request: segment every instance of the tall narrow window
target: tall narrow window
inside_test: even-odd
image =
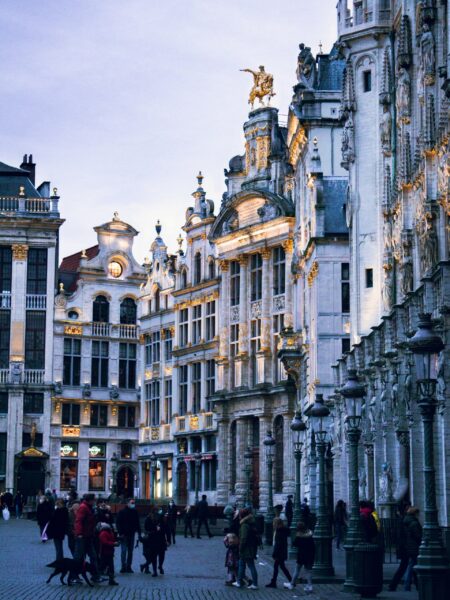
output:
[[[109,323],[109,303],[106,297],[102,295],[98,295],[95,299],[93,303],[93,322]]]
[[[210,258],[208,264],[208,278],[210,279],[214,279],[215,277],[215,263],[213,258]]]
[[[285,253],[284,249],[280,246],[273,249],[273,277],[274,295],[280,295],[285,293]]]
[[[235,306],[239,305],[240,301],[240,265],[238,261],[231,261],[230,270],[230,302],[231,306]]]
[[[131,298],[125,298],[120,305],[120,323],[122,324],[135,325],[137,316],[137,309],[135,300]]]
[[[134,389],[136,386],[136,359],[137,353],[136,348],[136,344],[128,343],[120,343],[119,350],[119,387],[126,389]]]
[[[370,92],[372,88],[372,75],[370,70],[366,70],[368,71],[363,71],[363,88],[364,92]]]
[[[10,352],[10,332],[11,310],[4,310],[0,309],[0,368],[5,369],[9,368]]]
[[[230,354],[233,359],[238,353],[239,347],[238,349],[239,333],[239,326],[236,322],[235,324],[231,324],[230,331]]]
[[[109,351],[109,342],[103,341],[94,341],[93,339],[92,344],[91,371],[91,383],[92,387],[100,388],[104,388],[108,387],[108,373]]]
[[[181,416],[185,415],[187,411],[188,393],[188,366],[184,365],[179,367],[179,415]]]
[[[196,362],[191,364],[192,374],[192,411],[194,414],[198,414],[200,410],[201,406],[201,362]]]
[[[205,325],[206,327],[205,340],[209,341],[213,340],[216,334],[215,319],[216,306],[216,302],[213,300],[206,303],[206,317],[205,321],[206,321]]]
[[[160,310],[160,292],[158,288],[155,292],[154,297],[154,310],[155,312],[159,312]]]
[[[159,380],[153,380],[150,385],[150,398],[148,404],[148,424],[151,426],[158,426],[160,423],[160,384]]]
[[[261,349],[261,319],[255,319],[251,321],[251,337],[250,339],[251,357],[252,381],[254,386],[258,382],[257,373],[257,354]]]
[[[144,337],[144,342],[145,348],[144,352],[145,360],[145,365],[151,365],[152,363],[152,335],[147,333]]]
[[[164,403],[163,418],[166,424],[170,423],[172,416],[172,379],[164,379]]]
[[[44,410],[44,394],[40,392],[25,392],[24,397],[24,405],[23,409],[25,414],[43,414]]]
[[[160,331],[157,331],[152,333],[152,364],[159,363],[161,358],[160,353],[161,355],[160,344]]]
[[[0,368],[9,368],[10,348],[11,297],[12,256],[12,252],[10,247],[0,246]]]
[[[180,347],[185,347],[188,343],[188,308],[179,310],[179,343]]]
[[[136,423],[135,414],[136,411],[134,406],[119,406],[118,413],[118,427],[130,428],[135,427]]]
[[[365,278],[366,288],[373,288],[373,269],[371,268],[369,268],[365,270]]]
[[[187,287],[187,271],[184,267],[181,271],[180,276],[180,287],[181,289]]]
[[[195,253],[194,262],[194,284],[196,284],[200,283],[201,279],[201,275],[202,257],[200,252]]]
[[[80,424],[80,405],[75,403],[62,403],[62,425],[72,425],[76,426]]]
[[[198,304],[193,307],[192,320],[192,344],[197,344],[201,342],[202,336],[202,305]]]
[[[262,258],[261,254],[252,254],[251,257],[250,269],[251,277],[251,301],[256,301],[262,299]]]
[[[105,404],[90,404],[90,425],[98,427],[106,427],[108,420],[108,406]]]
[[[342,263],[341,266],[341,309],[343,313],[350,313],[350,272],[349,263]]]
[[[45,369],[45,335],[46,315],[46,311],[40,311],[26,310],[26,317],[25,350],[25,369]]]
[[[164,357],[166,362],[172,360],[172,349],[173,345],[172,330],[173,329],[169,328],[165,330],[164,331]]]
[[[76,386],[80,385],[81,357],[81,340],[74,338],[64,338],[64,359],[63,382],[64,385],[72,386]]]
[[[206,387],[207,407],[207,411],[210,412],[212,411],[212,403],[209,398],[215,393],[215,360],[206,360]]]
[[[0,296],[11,291],[12,262],[12,252],[11,247],[5,246],[0,246]]]
[[[37,294],[44,295],[47,291],[47,249],[35,248],[31,248],[28,250],[27,271],[27,294]]]

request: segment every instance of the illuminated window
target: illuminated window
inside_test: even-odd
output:
[[[116,278],[120,277],[123,271],[121,264],[116,261],[111,261],[108,266],[108,271],[110,276]]]

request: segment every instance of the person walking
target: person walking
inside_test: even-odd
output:
[[[63,541],[69,530],[69,513],[62,498],[58,498],[55,503],[55,508],[51,515],[47,529],[47,534],[49,539],[53,539],[56,553],[56,560],[64,560],[63,545]]]
[[[417,578],[413,568],[416,564],[420,546],[422,539],[422,527],[418,519],[419,509],[416,507],[410,507],[408,510],[403,522],[405,537],[405,546],[408,559],[408,564],[405,575],[404,582],[404,587],[405,591],[411,591],[411,583],[413,579],[417,589]]]
[[[157,527],[155,539],[156,550],[158,562],[158,566],[159,572],[162,576],[164,573],[164,563],[166,550],[170,546],[171,542],[171,529],[169,523],[168,516],[163,514],[161,510],[157,517]]]
[[[37,509],[36,515],[41,537],[50,519],[53,512],[53,508],[48,499],[44,494],[39,499],[39,503]],[[41,540],[44,542],[45,540]]]
[[[69,520],[68,535],[67,533],[68,541],[68,545],[73,557],[75,558],[75,534],[74,529],[76,514],[79,508],[80,504],[79,502],[73,502],[68,511]]]
[[[183,517],[184,521],[184,537],[187,538],[187,534],[188,530],[189,530],[191,537],[194,538],[194,536],[192,528],[192,522],[194,511],[193,507],[191,505],[187,505],[185,508]]]
[[[397,547],[396,552],[397,558],[401,561],[389,584],[389,591],[396,591],[398,585],[402,579],[407,569],[409,560],[406,549],[406,535],[404,528],[403,521],[406,515],[406,512],[409,507],[409,505],[403,509],[400,507],[397,513],[397,517],[398,517],[396,530],[397,538]]]
[[[100,568],[102,572],[107,572],[110,587],[119,585],[114,577],[115,573],[114,568],[114,554],[115,548],[118,544],[116,541],[111,525],[107,523],[100,523],[99,544],[99,548]]]
[[[95,550],[94,541],[96,523],[93,508],[96,496],[92,493],[86,493],[75,515],[74,527],[75,541],[75,560],[81,563],[85,559],[86,555],[89,556],[92,573],[92,581],[98,583],[102,580],[99,575],[98,564],[98,558]],[[79,579],[74,581],[78,583]]]
[[[170,500],[167,511],[167,517],[170,535],[170,543],[176,544],[176,529],[178,514],[178,509],[173,500]]]
[[[158,540],[157,523],[157,519],[155,514],[149,513],[144,523],[144,534],[140,537],[143,547],[143,554],[145,559],[144,563],[140,565],[140,569],[141,573],[149,574],[149,567],[151,564],[153,572],[151,576],[155,577],[158,575],[157,570],[157,563],[158,551],[157,544]]]
[[[348,516],[345,503],[341,498],[337,503],[335,508],[334,515],[334,526],[336,541],[336,547],[339,551],[341,544],[344,540],[346,535],[348,519]]]
[[[284,587],[288,589],[293,590],[301,573],[301,569],[304,568],[304,573],[306,580],[306,584],[303,590],[307,593],[311,593],[313,591],[312,580],[312,571],[315,555],[315,545],[312,532],[302,521],[297,526],[296,535],[292,544],[297,551],[296,562],[296,568],[290,583],[284,583]]]
[[[236,534],[233,533],[226,530],[227,532],[224,538],[224,543],[226,550],[225,562],[225,566],[227,569],[227,579],[225,583],[227,585],[232,585],[237,579],[239,559],[239,539]]]
[[[207,496],[202,494],[202,499],[198,502],[197,507],[197,539],[201,539],[200,532],[202,523],[204,524],[209,538],[213,537],[210,531],[208,521],[208,507]]]
[[[287,522],[287,526],[290,528],[292,524],[293,516],[293,499],[292,501],[293,496],[292,495],[288,495],[287,500],[285,506],[285,510],[284,510]]]
[[[277,588],[277,579],[279,570],[280,568],[288,580],[288,582],[291,582],[292,578],[289,571],[286,566],[285,563],[288,557],[288,540],[290,531],[281,518],[276,518],[274,521],[274,541],[272,557],[274,558],[274,564],[272,577],[270,582],[265,586],[269,588]]]
[[[136,510],[135,500],[129,497],[127,506],[118,512],[116,524],[121,546],[121,568],[120,573],[133,573],[132,565],[133,552],[136,532],[140,538],[141,530],[138,514]]]
[[[14,504],[16,516],[16,519],[20,519],[22,516],[24,502],[24,498],[21,492],[18,490],[14,498]]]
[[[309,506],[307,497],[304,497],[303,501],[300,506],[301,521],[309,528],[311,528],[313,519],[312,519],[310,507]]]
[[[259,542],[254,518],[249,509],[242,509],[240,512],[240,524],[239,547],[239,558],[238,575],[237,580],[232,585],[238,588],[242,587],[245,573],[246,566],[248,566],[252,577],[252,582],[247,588],[253,590],[257,590],[258,577],[254,561],[257,555],[258,542]]]

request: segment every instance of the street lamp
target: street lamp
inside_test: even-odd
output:
[[[344,585],[344,591],[353,591],[355,586],[353,568],[353,555],[355,546],[362,541],[362,535],[359,508],[358,452],[358,446],[361,434],[360,424],[361,426],[362,404],[365,393],[364,387],[358,381],[355,370],[349,369],[348,376],[346,384],[341,388],[340,393],[345,398],[346,410],[347,435],[349,446],[349,470],[350,514],[349,525],[344,546],[346,553],[346,577]]]
[[[444,344],[441,338],[433,329],[431,314],[427,313],[419,315],[418,330],[410,340],[408,346],[414,356],[419,397],[418,405],[421,413],[423,432],[423,463],[425,494],[425,502],[423,536],[419,551],[416,569],[419,586],[419,599],[424,600],[430,598],[434,600],[442,600],[448,597],[448,591],[446,587],[446,580],[448,573],[448,563],[442,543],[441,533],[438,521],[436,498],[433,437],[434,419],[437,403],[435,394],[438,370],[438,360],[440,352],[444,349]]]
[[[195,466],[195,503],[197,504],[199,501],[199,491],[200,469],[201,467],[202,455],[199,451],[194,454]]]
[[[316,557],[313,569],[314,573],[319,576],[326,577],[334,575],[334,570],[332,562],[332,542],[331,525],[326,505],[325,482],[325,463],[326,441],[327,434],[325,427],[324,420],[329,416],[330,412],[327,406],[325,406],[322,394],[317,394],[315,402],[307,414],[313,421],[315,432],[316,445],[318,456],[319,475],[318,480],[317,519],[317,524],[314,531],[314,536],[316,544]]]
[[[268,476],[268,497],[267,508],[265,518],[265,536],[267,545],[272,545],[273,541],[273,521],[275,514],[273,504],[273,468],[274,448],[275,442],[271,431],[267,431],[266,436],[263,442],[265,448]]]
[[[253,453],[250,447],[247,445],[247,449],[244,454],[244,460],[245,464],[244,468],[246,476],[246,493],[245,500],[247,505],[251,505],[251,478],[253,458]]]
[[[112,495],[115,499],[116,498],[117,486],[117,482],[116,478],[117,476],[118,462],[118,458],[116,452],[113,452],[113,453],[110,460],[111,464],[111,468],[112,484],[111,489]]]
[[[295,470],[295,487],[294,504],[293,521],[291,527],[291,536],[294,540],[297,525],[301,520],[301,463],[303,442],[302,437],[303,433],[306,429],[306,425],[301,418],[301,414],[298,410],[295,414],[290,426],[292,432],[294,437],[294,448]]]
[[[157,457],[154,450],[150,457],[150,466],[151,488],[151,499],[154,503],[156,495],[155,493],[156,481],[156,477]]]

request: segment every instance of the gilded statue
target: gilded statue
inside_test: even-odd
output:
[[[241,69],[242,72],[247,72],[252,74],[254,79],[254,83],[249,95],[248,102],[253,110],[255,99],[258,98],[261,106],[265,106],[263,99],[268,95],[267,106],[269,106],[271,98],[276,95],[273,89],[273,75],[266,72],[264,66],[260,66],[257,72],[247,68],[245,69]]]

